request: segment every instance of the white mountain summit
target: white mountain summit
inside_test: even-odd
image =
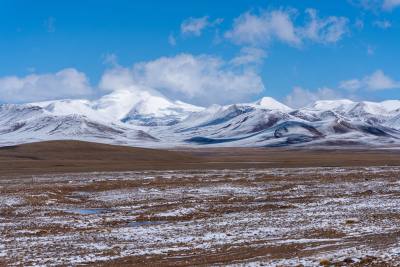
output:
[[[289,112],[293,110],[289,107],[285,105],[270,97],[264,97],[253,103],[254,105],[267,109],[284,111],[285,112]]]
[[[129,88],[115,91],[95,100],[60,100],[23,104],[0,104],[0,145],[6,145],[46,140],[70,139],[150,147],[195,146],[343,146],[358,146],[391,147],[400,145],[400,100],[389,100],[378,103],[372,102],[358,102],[347,100],[318,101],[304,108],[293,109],[269,97],[264,97],[254,102],[222,106],[216,105],[206,108],[195,106],[179,101],[169,99],[154,91]]]

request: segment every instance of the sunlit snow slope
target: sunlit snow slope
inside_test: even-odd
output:
[[[370,102],[355,102],[348,100],[318,101],[304,108],[293,109],[269,97],[265,97],[255,102],[223,106],[215,105],[206,108],[195,106],[179,101],[170,100],[155,91],[145,90],[117,90],[96,100],[61,100],[24,104],[0,104],[0,145],[6,145],[46,140],[58,140],[69,139],[148,147],[196,146],[265,146],[273,147],[282,146],[307,146],[341,147],[352,146],[395,147],[400,144],[400,100],[391,100],[378,103]]]

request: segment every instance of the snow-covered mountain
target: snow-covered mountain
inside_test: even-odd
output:
[[[179,101],[172,101],[157,93],[146,90],[117,90],[94,101],[82,100],[65,100],[51,101],[36,103],[31,103],[30,105],[41,107],[54,116],[75,114],[84,116],[93,120],[107,122],[121,122],[138,125],[167,125],[172,124],[181,120],[188,116],[192,112],[198,112],[204,108],[195,106]]]
[[[223,106],[215,105],[206,108],[194,106],[180,101],[169,100],[159,93],[148,90],[117,90],[96,100],[59,100],[25,104],[0,104],[0,145],[6,145],[45,140],[73,139],[125,145],[152,147],[193,146],[342,146],[356,145],[380,147],[400,146],[400,100],[391,100],[378,103],[370,102],[356,102],[349,100],[318,101],[302,109],[293,109],[269,97],[265,97],[255,102]]]
[[[143,144],[148,146],[160,140],[139,129],[134,129],[127,127],[120,123],[97,121],[78,113],[80,112],[68,114],[64,111],[55,115],[54,111],[47,111],[48,106],[42,107],[30,104],[23,105],[0,105],[0,145],[5,145],[47,140],[65,140],[69,139],[86,140],[109,143],[134,144]],[[72,106],[76,103],[72,101]],[[60,104],[65,106],[65,103]]]
[[[356,103],[349,100],[339,100],[337,101],[319,101],[305,108],[293,110],[283,105],[279,105],[275,103],[268,108],[267,106],[250,104],[239,104],[221,107],[215,106],[190,116],[185,120],[171,127],[172,133],[168,137],[172,139],[179,135],[184,142],[196,145],[231,146],[303,146],[314,145],[323,146],[362,145],[375,146],[399,144],[400,132],[398,126],[400,101],[391,102],[391,106],[386,104],[390,102],[379,103],[363,102]],[[150,131],[156,135],[161,134],[156,130]]]

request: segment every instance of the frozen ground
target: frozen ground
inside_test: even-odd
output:
[[[144,264],[182,266],[198,264],[219,265],[316,266],[320,264],[340,266],[400,266],[400,167],[375,167],[371,168],[326,168],[221,170],[163,171],[75,174],[23,177],[19,179],[0,180],[0,264],[15,265],[76,265],[80,264],[115,265],[140,265]]]

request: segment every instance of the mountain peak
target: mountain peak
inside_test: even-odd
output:
[[[271,97],[264,97],[255,102],[253,104],[257,106],[261,106],[263,108],[274,110],[279,110],[287,112],[292,110],[291,108],[283,104]]]
[[[356,104],[356,102],[351,101],[353,100],[345,99],[339,99],[335,100],[319,100],[314,102],[310,107],[314,109],[321,110],[334,110],[340,108],[344,108],[346,107],[350,109],[352,108],[348,106],[352,106]]]
[[[213,105],[206,109],[168,98],[156,92],[132,89],[115,91],[96,100],[57,100],[30,104],[0,105],[0,144],[13,144],[40,140],[63,139],[74,139],[143,146],[172,146],[201,145],[230,146],[274,146],[333,145],[349,144],[362,145],[400,145],[400,100],[391,100],[380,102],[354,102],[349,99],[316,101],[314,104],[296,111],[270,97],[264,97],[255,102],[234,104],[225,106]]]

